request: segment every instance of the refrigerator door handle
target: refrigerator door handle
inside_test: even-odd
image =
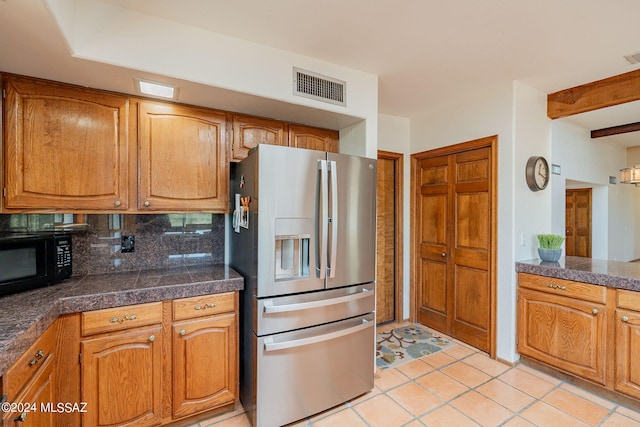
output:
[[[318,217],[316,226],[317,230],[316,270],[316,274],[319,279],[325,279],[327,268],[327,241],[328,205],[328,164],[326,160],[318,160],[319,180],[318,207],[320,211]]]
[[[264,347],[265,351],[274,351],[287,349],[309,345],[338,338],[355,333],[362,330],[370,327],[370,320],[363,319],[362,324],[348,328],[325,334],[290,341],[280,342],[273,342],[273,337],[267,337],[264,342]]]
[[[277,305],[273,303],[273,300],[269,300],[265,301],[263,310],[265,314],[272,313],[279,313],[325,307],[342,303],[355,301],[360,299],[369,297],[371,290],[364,288],[361,293],[347,295],[339,297],[301,303]]]
[[[331,195],[331,217],[329,220],[331,228],[331,238],[329,258],[327,270],[329,278],[334,278],[336,273],[337,252],[338,234],[338,189],[337,166],[336,161],[329,161],[330,179],[331,185],[330,189]]]

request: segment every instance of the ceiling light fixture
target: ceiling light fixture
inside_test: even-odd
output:
[[[136,91],[141,94],[146,95],[177,100],[179,87],[173,85],[145,80],[138,79],[134,79],[135,83]]]
[[[633,184],[637,186],[640,184],[640,165],[635,165],[634,167],[626,168],[620,170],[621,176],[620,183],[624,183]]]

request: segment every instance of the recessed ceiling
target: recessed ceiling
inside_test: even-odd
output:
[[[582,127],[590,131],[640,122],[640,101],[635,101],[574,115],[559,119]],[[640,145],[640,132],[631,132],[598,138],[592,140],[604,143],[620,145],[624,147],[636,146]]]
[[[637,69],[640,65],[630,65],[623,56],[640,51],[639,1],[635,0],[562,0],[515,1],[511,0],[406,0],[400,3],[380,0],[240,0],[228,1],[194,0],[101,0],[106,3],[188,25],[307,56],[379,76],[379,112],[408,118],[439,108],[441,104],[465,98],[477,91],[518,80],[546,94]],[[0,70],[22,73],[116,90],[121,86],[131,86],[130,78],[109,64],[93,64],[70,57],[58,28],[41,0],[1,0],[0,9]],[[190,90],[181,85],[181,97],[189,94]],[[204,92],[196,85],[192,92]]]

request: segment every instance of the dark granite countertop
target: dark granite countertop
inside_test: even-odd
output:
[[[245,287],[242,275],[225,265],[217,264],[205,266],[201,265],[185,267],[72,277],[56,285],[7,296],[0,297],[0,377],[56,319],[59,315],[121,306],[241,290]]]
[[[538,275],[587,283],[635,291],[640,291],[640,263],[611,261],[606,260],[567,256],[562,258],[557,262],[546,262],[536,259],[516,262],[516,271]]]

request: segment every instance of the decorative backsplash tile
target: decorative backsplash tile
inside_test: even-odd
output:
[[[224,263],[225,216],[220,214],[154,214],[150,215],[110,214],[67,215],[57,214],[17,214],[15,215],[0,215],[0,232],[33,232],[56,229],[65,230],[73,234],[73,275],[97,274],[109,272],[203,264]],[[122,252],[122,236],[135,236],[135,252]]]

